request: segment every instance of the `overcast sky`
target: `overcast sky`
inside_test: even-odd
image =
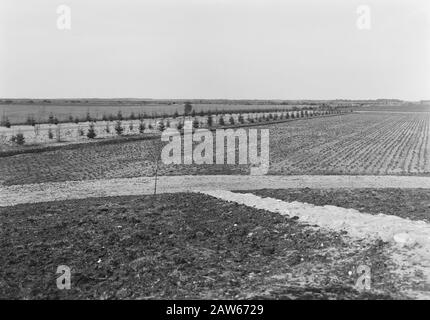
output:
[[[324,0],[133,0],[0,0],[0,97],[17,98],[107,97],[170,98],[323,99],[346,98],[397,98],[409,100],[430,99],[430,0]],[[58,30],[56,9],[61,3],[71,7],[71,30]],[[370,6],[371,30],[357,29],[357,7],[363,4]]]

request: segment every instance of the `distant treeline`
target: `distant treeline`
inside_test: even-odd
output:
[[[249,105],[291,105],[304,104],[311,105],[330,104],[335,105],[346,104],[352,106],[357,106],[363,104],[392,103],[402,103],[402,100],[394,99],[360,100],[346,100],[342,99],[336,100],[259,100],[241,99],[237,100],[221,99],[89,99],[84,98],[80,99],[0,99],[0,105],[12,105],[16,104],[23,105],[89,105],[87,106],[95,105],[99,106],[116,104],[117,105],[158,105],[179,105],[184,104],[187,102],[194,104],[202,104]]]
[[[47,123],[51,124],[68,123],[93,122],[98,121],[138,120],[151,119],[163,119],[171,117],[174,118],[186,116],[194,117],[198,116],[202,117],[212,115],[238,114],[261,113],[274,113],[278,112],[316,110],[330,110],[330,111],[350,108],[350,106],[332,106],[328,104],[321,104],[317,106],[306,106],[300,107],[294,106],[288,109],[282,108],[266,108],[238,109],[234,110],[230,109],[200,110],[198,111],[194,110],[191,103],[187,102],[184,107],[181,113],[176,110],[173,114],[152,112],[153,113],[141,112],[137,113],[133,112],[124,116],[121,110],[116,113],[103,113],[102,116],[94,116],[89,112],[81,116],[73,116],[71,113],[67,119],[58,119],[57,115],[51,112],[46,119],[37,119],[32,115],[28,115],[25,122],[18,123],[14,123],[14,125],[24,124],[33,126],[37,124]],[[0,124],[1,126],[10,127],[11,125],[7,115],[3,115]]]

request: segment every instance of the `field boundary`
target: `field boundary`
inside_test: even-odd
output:
[[[268,175],[264,176],[235,175],[186,175],[182,176],[160,176],[157,180],[157,193],[199,192],[218,189],[223,190],[291,189],[296,188],[330,189],[349,188],[354,189],[363,188],[430,189],[430,177],[392,176],[279,176]],[[43,183],[5,186],[0,185],[0,207],[12,206],[17,204],[32,203],[103,197],[154,194],[154,177],[139,177],[137,178],[121,178]]]

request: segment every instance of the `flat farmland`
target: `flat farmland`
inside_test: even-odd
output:
[[[184,110],[184,103],[176,104],[161,104],[129,105],[108,104],[104,105],[75,105],[71,106],[67,105],[30,105],[26,104],[0,105],[0,117],[7,117],[12,124],[16,124],[25,123],[29,116],[33,117],[36,121],[43,123],[47,123],[50,114],[58,118],[60,122],[68,121],[69,117],[81,119],[85,119],[87,114],[96,119],[102,119],[102,116],[116,115],[120,110],[124,117],[129,117],[133,112],[136,116],[139,114],[156,115],[160,116],[164,114],[168,115],[172,115],[176,112],[182,114]],[[193,104],[193,109],[197,112],[203,111],[204,112],[210,111],[214,112],[219,111],[224,111],[229,112],[241,110],[256,110],[266,108],[289,110],[294,107],[299,108],[309,106],[304,104],[288,105],[273,104],[269,105],[257,104]]]
[[[335,117],[306,122],[296,122],[292,125],[288,124],[271,129],[271,173],[282,174],[415,174],[429,175],[430,171],[430,113],[362,113]]]
[[[367,105],[357,108],[354,110],[367,111],[390,112],[402,112],[400,113],[409,112],[430,112],[430,104],[424,104],[410,103],[408,104],[403,104],[397,105],[393,104],[379,105]]]
[[[285,175],[308,174],[399,175],[430,175],[430,142],[429,138],[430,122],[430,113],[412,113],[357,113],[332,117],[316,118],[261,126],[253,128],[268,128],[270,132],[270,167],[269,174]],[[154,156],[160,148],[160,140],[147,140],[108,145],[88,145],[72,150],[61,149],[42,153],[26,154],[0,158],[0,183],[7,185],[57,181],[136,177],[141,176],[152,176],[155,171]],[[245,165],[167,165],[161,164],[158,173],[162,175],[206,174],[249,174],[249,167]]]

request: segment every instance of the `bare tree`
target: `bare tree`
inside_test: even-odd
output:
[[[152,140],[151,141],[151,148],[148,148],[148,152],[150,159],[154,164],[154,194],[155,196],[157,192],[158,176],[160,166],[161,154],[164,143],[160,140],[157,138]]]
[[[191,104],[190,102],[186,102],[184,106],[184,116],[188,116],[192,111],[192,109],[193,109]]]
[[[57,142],[60,142],[61,140],[61,128],[60,126],[62,125],[58,124],[56,126],[56,138]]]

